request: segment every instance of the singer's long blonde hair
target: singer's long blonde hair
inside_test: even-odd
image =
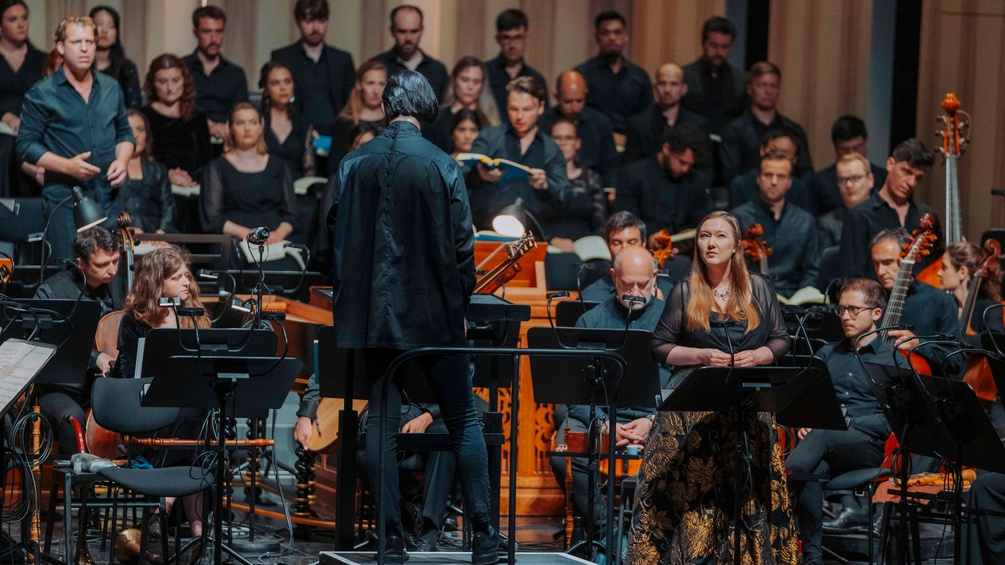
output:
[[[729,278],[731,291],[726,303],[724,315],[731,321],[747,322],[746,334],[756,328],[760,322],[760,317],[754,304],[749,272],[744,258],[740,238],[740,227],[737,218],[726,211],[716,211],[705,216],[697,226],[695,237],[699,237],[704,223],[714,219],[722,219],[730,226],[735,246],[730,262]],[[708,278],[707,267],[696,246],[693,257],[692,269],[689,279],[690,294],[686,308],[687,316],[686,328],[691,331],[699,329],[710,331],[710,316],[715,303],[711,285]]]

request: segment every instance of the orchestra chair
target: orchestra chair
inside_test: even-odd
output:
[[[845,472],[829,479],[821,484],[825,499],[829,496],[849,493],[867,496],[866,503],[868,519],[866,530],[867,541],[868,563],[872,565],[874,552],[873,539],[877,537],[873,530],[874,512],[873,495],[878,485],[889,478],[893,472],[892,466],[893,452],[900,445],[892,433],[887,439],[884,446],[884,457],[880,466],[863,468]],[[825,542],[822,547],[823,551],[841,563],[845,564],[850,561],[842,557],[827,547]]]
[[[160,523],[162,556],[168,555],[167,534],[167,513],[163,497],[182,497],[198,493],[215,484],[215,476],[212,471],[195,465],[149,469],[130,469],[132,451],[130,441],[126,439],[127,460],[125,466],[115,466],[101,469],[95,473],[84,473],[78,478],[82,482],[106,482],[114,489],[113,506],[139,507],[143,509],[141,523],[140,558],[144,559],[147,554],[148,540],[148,524],[151,509],[159,509],[158,517]],[[180,408],[147,407],[141,405],[142,392],[152,382],[152,378],[135,379],[129,378],[100,378],[95,381],[92,392],[92,408],[95,422],[110,431],[122,434],[128,438],[136,434],[147,434],[168,426],[176,421],[180,412]],[[142,499],[120,504],[117,497],[123,488]],[[86,495],[81,502],[80,517],[87,517]],[[74,475],[72,469],[61,470],[69,475]],[[68,532],[71,528],[68,518],[65,522]],[[177,531],[175,547],[179,546]],[[109,557],[111,565],[114,552]],[[113,538],[119,532],[113,531]]]
[[[832,246],[823,250],[820,256],[817,283],[817,287],[821,292],[825,292],[834,279],[840,278],[841,274],[840,255],[840,246]]]

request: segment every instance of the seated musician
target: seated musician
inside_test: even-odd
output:
[[[181,298],[181,307],[192,308],[202,308],[198,287],[189,268],[189,252],[172,245],[165,245],[141,257],[135,265],[134,283],[125,303],[123,316],[120,324],[118,341],[119,355],[111,375],[131,379],[135,374],[139,339],[145,337],[153,328],[193,328],[193,319],[189,317],[176,318],[173,308],[159,307],[159,298]],[[182,408],[179,419],[168,429],[158,431],[157,436],[164,437],[196,438],[205,415],[201,409]],[[202,535],[201,505],[202,493],[184,497],[183,501],[193,537]],[[192,464],[192,452],[188,450],[167,450],[163,466]],[[210,328],[210,318],[204,315],[194,320],[200,328]],[[174,502],[174,498],[166,498],[166,506],[169,512]],[[151,519],[151,523],[156,523],[156,519]]]
[[[617,294],[581,316],[575,327],[623,330],[631,317],[630,328],[653,331],[663,310],[664,302],[654,295],[656,274],[652,255],[640,245],[631,245],[623,248],[616,256],[611,271]],[[587,460],[580,457],[572,458],[572,499],[575,512],[580,516],[592,516],[595,536],[602,539],[606,526],[606,505],[598,487],[594,484],[594,512],[589,512],[588,504],[590,487]],[[616,435],[618,447],[634,445],[644,448],[652,425],[655,406],[640,408],[619,408],[617,412]],[[587,432],[592,419],[608,419],[607,408],[597,406],[595,414],[590,414],[587,405],[574,405],[568,407],[568,416],[558,430],[556,443],[564,445],[566,431]],[[566,457],[554,456],[551,460],[552,469],[560,486],[564,489],[566,478]],[[621,295],[639,296],[647,301],[643,304],[627,304],[622,300]],[[669,371],[661,370],[661,386],[665,388],[669,379]]]
[[[629,212],[621,211],[613,214],[609,217],[604,226],[604,235],[612,260],[625,247],[631,246],[646,247],[646,224],[640,218]],[[609,270],[600,278],[582,290],[582,299],[599,303],[616,296],[616,289]],[[672,284],[660,276],[656,282],[657,288],[656,297],[661,298],[668,295]]]
[[[895,343],[916,336],[922,336],[921,341],[931,340],[930,335],[943,334],[959,339],[959,327],[956,303],[951,296],[925,283],[911,279],[903,302],[901,322],[913,328],[887,331],[887,338]],[[875,276],[888,294],[893,290],[902,261],[901,254],[904,245],[912,238],[903,227],[881,231],[873,240],[870,247]],[[915,349],[915,354],[920,355],[928,362],[935,374],[958,378],[964,369],[964,356],[958,355],[948,356],[952,349],[946,346],[933,344],[923,345]],[[918,340],[910,340],[900,344],[900,349],[905,352],[918,343]]]
[[[798,433],[800,440],[785,461],[786,470],[793,474],[789,483],[794,499],[805,564],[822,564],[822,518],[823,494],[820,481],[806,475],[835,477],[841,473],[861,468],[876,467],[882,465],[885,443],[891,432],[890,426],[880,407],[874,388],[864,372],[862,362],[892,364],[894,357],[891,343],[874,334],[862,337],[855,351],[856,339],[875,329],[886,305],[886,296],[882,287],[874,281],[862,278],[846,280],[841,289],[837,310],[841,321],[845,339],[827,344],[817,354],[826,364],[846,417],[848,430],[800,429]],[[855,496],[848,494],[842,498],[842,510],[837,519],[826,524],[837,533],[848,533],[856,529],[869,527],[867,510],[860,506]],[[895,357],[905,367],[907,361],[900,355]]]
[[[406,550],[423,552],[437,551],[439,533],[443,526],[447,504],[454,485],[455,459],[451,451],[432,450],[423,454],[409,455],[398,460],[400,469],[423,470],[425,481],[422,491],[421,524],[416,524],[415,532],[417,539],[406,534]],[[447,434],[447,429],[437,404],[409,404],[403,410],[401,421],[405,421],[400,433],[424,433]],[[321,399],[316,377],[312,375],[297,410],[298,419],[294,431],[294,440],[307,450],[309,446]],[[411,474],[400,474],[403,494],[411,490],[417,493],[418,489],[413,485],[410,490],[404,483]],[[365,452],[361,449],[359,455],[359,468],[362,472],[362,476],[366,477]],[[487,403],[476,395],[475,402],[479,415],[485,411]],[[403,517],[412,515],[403,508],[402,513]],[[361,421],[365,421],[365,411],[360,416]]]
[[[48,278],[36,290],[34,299],[59,299],[96,301],[100,303],[102,315],[122,307],[126,293],[124,278],[117,275],[121,244],[110,232],[100,227],[93,227],[78,233],[73,243],[79,269],[70,267]],[[84,386],[62,385],[49,385],[38,388],[40,412],[46,417],[55,433],[59,443],[58,452],[61,456],[79,452],[75,427],[66,421],[68,416],[75,418],[83,427],[86,422],[85,413],[81,407],[89,404],[90,394],[89,380]],[[92,350],[89,367],[104,375],[108,372],[112,358],[106,354]],[[93,336],[80,336],[80,339],[93,340]]]
[[[1002,534],[1005,529],[1005,480],[1005,474],[999,473],[978,471],[979,474],[966,495],[965,504],[967,509],[979,513],[969,518],[970,526],[964,524],[963,542],[967,545],[967,563],[974,565],[991,565],[1005,563],[1005,538]]]
[[[759,197],[735,208],[732,212],[740,223],[742,229],[747,230],[755,223],[761,225],[764,231],[764,240],[771,251],[768,261],[769,274],[777,293],[788,298],[803,287],[816,287],[819,263],[815,220],[810,213],[789,201],[788,196],[793,183],[794,162],[784,153],[764,153],[761,158],[756,182],[759,190]]]

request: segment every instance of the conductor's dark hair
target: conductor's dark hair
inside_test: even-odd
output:
[[[526,30],[529,26],[528,19],[525,13],[519,9],[511,8],[505,10],[499,14],[496,20],[496,28],[497,32],[507,31],[524,27]]]
[[[416,71],[404,70],[390,78],[387,82],[383,92],[382,99],[388,122],[400,117],[407,116],[414,117],[422,123],[431,123],[437,118],[439,111],[439,104],[438,99],[427,79]]]
[[[625,229],[634,227],[638,229],[640,233],[640,244],[644,244],[646,240],[646,224],[642,219],[628,211],[620,211],[611,215],[606,222],[604,226],[604,232],[605,240],[609,242],[612,235],[622,231]]]
[[[607,10],[598,14],[595,19],[595,30],[599,29],[604,22],[615,20],[620,21],[623,26],[627,27],[627,23],[624,17],[619,12],[612,10]]]
[[[709,139],[708,134],[703,128],[690,122],[682,122],[673,127],[667,128],[663,136],[663,144],[669,144],[670,153],[679,154],[689,149],[694,153],[696,160],[706,162],[710,155]]]
[[[702,31],[702,43],[706,42],[711,33],[717,33],[727,35],[735,40],[737,31],[734,25],[726,18],[719,16],[715,16],[705,21]]]
[[[833,143],[846,142],[851,140],[857,137],[868,138],[867,130],[864,121],[855,115],[842,115],[833,124],[831,130],[831,138]]]
[[[296,22],[302,22],[306,20],[312,20],[327,21],[329,18],[329,6],[327,0],[297,0],[294,9],[294,14]]]
[[[927,170],[934,164],[934,154],[928,150],[924,143],[920,139],[914,138],[909,138],[896,146],[891,155],[895,162],[908,162],[911,167]]]
[[[88,262],[91,254],[100,249],[108,253],[117,253],[122,249],[118,238],[114,237],[108,230],[99,226],[96,226],[82,231],[76,234],[74,241],[74,248],[76,257],[84,262]]]

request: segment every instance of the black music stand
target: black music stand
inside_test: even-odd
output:
[[[847,429],[836,395],[819,396],[805,384],[819,378],[820,367],[812,364],[804,367],[700,367],[687,370],[679,384],[660,407],[659,411],[702,412],[708,411],[729,414],[732,418],[736,443],[736,471],[734,479],[734,499],[733,520],[734,524],[733,563],[741,564],[740,545],[742,521],[740,517],[741,494],[744,482],[741,471],[748,455],[743,437],[743,413],[771,412],[781,415],[791,415],[792,421],[784,422],[776,415],[776,420],[783,424],[824,429]]]
[[[140,404],[147,406],[206,408],[218,408],[218,440],[216,446],[216,495],[214,499],[213,540],[215,565],[221,565],[223,550],[245,565],[253,565],[223,542],[223,498],[227,484],[224,418],[228,408],[234,413],[258,412],[281,408],[302,366],[302,361],[293,358],[218,356],[201,354],[172,356],[161,360],[160,368]],[[207,540],[207,530],[203,531],[203,538]]]
[[[581,316],[591,309],[601,304],[601,302],[589,301],[582,301],[577,298],[572,300],[564,300],[556,304],[555,325],[562,327],[575,327],[576,323]]]
[[[10,324],[2,338],[26,338],[34,332],[34,340],[57,346],[57,350],[51,362],[46,365],[35,379],[35,384],[51,384],[84,385],[93,339],[74,339],[73,334],[94,336],[101,314],[101,306],[98,302],[90,300],[54,299],[23,299],[0,310]],[[26,310],[10,308],[25,305]],[[55,312],[60,316],[53,316],[45,310]]]
[[[655,406],[659,404],[662,392],[659,376],[659,367],[650,354],[651,332],[642,330],[564,328],[535,327],[528,330],[528,344],[532,349],[577,350],[584,354],[580,357],[565,358],[540,355],[531,357],[532,381],[535,402],[572,405],[588,405],[592,416],[597,405],[607,409],[610,420],[617,421],[617,407],[622,406]],[[588,511],[586,528],[587,560],[593,555],[589,544],[595,543],[593,528],[594,483],[600,468],[596,451],[591,444],[587,451],[590,488],[588,492]],[[614,505],[615,491],[613,479],[608,481],[607,500],[607,542],[603,545],[612,563],[616,564],[619,559],[619,540],[615,539]],[[588,356],[590,350],[618,351],[628,366],[625,375],[618,382],[619,368],[614,361]],[[614,470],[616,462],[616,434],[608,432],[608,470]]]
[[[911,453],[934,457],[961,466],[968,466],[999,473],[1005,472],[1005,447],[992,426],[972,388],[968,384],[939,377],[920,375],[911,369],[868,363],[864,363],[871,379],[883,385],[880,391],[881,406],[902,448]],[[908,531],[906,527],[908,466],[901,465],[900,479],[902,492],[899,507],[901,523],[898,534],[898,553],[903,558],[907,555]],[[959,564],[962,514],[962,499],[958,496],[952,517],[956,546],[954,561]],[[1005,383],[1005,365],[998,357],[988,354],[988,358],[995,381]]]

